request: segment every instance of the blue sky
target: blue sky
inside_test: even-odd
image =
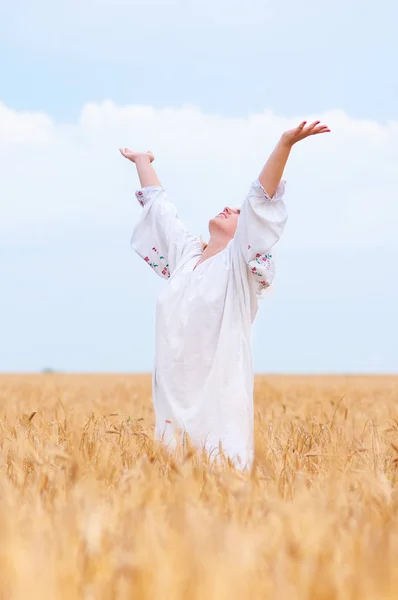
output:
[[[289,222],[279,249],[275,288],[261,305],[254,329],[254,361],[257,372],[396,372],[398,368],[397,270],[398,90],[396,26],[398,9],[392,1],[366,2],[221,1],[96,2],[92,0],[59,2],[21,0],[3,6],[0,27],[0,274],[1,371],[37,371],[46,366],[68,371],[148,371],[152,367],[155,297],[163,283],[129,250],[129,239],[140,210],[132,196],[137,183],[134,170],[117,155],[120,144],[153,149],[161,177],[189,227],[205,236],[208,217],[226,203],[239,203],[281,132],[302,118],[321,117],[334,129],[329,139],[309,140],[295,150],[287,170]]]
[[[3,3],[0,27],[1,49],[0,64],[2,101],[17,109],[38,109],[64,120],[76,119],[84,103],[111,98],[118,104],[146,104],[158,107],[195,104],[205,111],[225,115],[244,116],[267,108],[284,115],[323,112],[331,108],[342,108],[353,116],[384,121],[395,118],[398,86],[395,64],[397,46],[395,33],[398,8],[392,0],[373,2],[366,0],[303,1],[283,0],[214,1],[210,0],[104,1],[84,0],[65,2],[45,0],[30,3],[25,0],[17,0],[12,3]]]

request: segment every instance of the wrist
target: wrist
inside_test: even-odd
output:
[[[143,154],[136,157],[135,158],[134,163],[137,165],[144,165],[151,164],[151,158],[150,156],[146,154]]]
[[[294,144],[294,140],[293,142],[286,133],[283,133],[280,139],[279,143],[282,147],[286,148],[291,149]]]

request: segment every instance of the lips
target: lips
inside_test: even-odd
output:
[[[220,212],[218,216],[223,216],[221,217],[227,218],[226,214],[224,212]]]

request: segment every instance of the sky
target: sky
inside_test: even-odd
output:
[[[332,134],[306,140],[294,148],[286,172],[289,222],[276,250],[277,270],[275,285],[262,302],[253,329],[253,357],[257,373],[393,373],[398,371],[398,197],[398,86],[396,26],[398,7],[392,0],[364,1],[221,0],[78,1],[16,0],[12,3],[1,0],[0,27],[0,372],[37,372],[44,368],[80,372],[150,372],[153,360],[156,295],[166,285],[129,247],[130,237],[141,210],[133,195],[139,184],[133,166],[117,153],[120,146],[153,151],[161,181],[178,207],[180,217],[193,232],[206,238],[208,219],[227,204],[239,206],[282,132],[303,120],[319,118],[331,126]]]

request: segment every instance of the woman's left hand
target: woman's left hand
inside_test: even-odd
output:
[[[320,121],[316,121],[309,125],[308,126],[306,121],[303,121],[299,126],[293,129],[286,131],[282,136],[282,140],[289,145],[293,145],[298,142],[310,136],[316,135],[329,132],[331,131],[327,125],[322,125]]]

